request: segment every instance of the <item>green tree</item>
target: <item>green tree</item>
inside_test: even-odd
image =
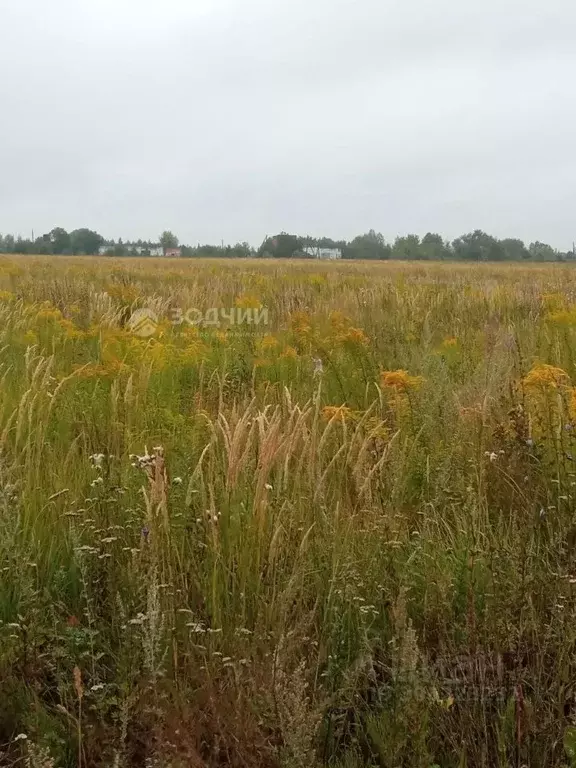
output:
[[[346,245],[346,241],[337,241],[332,238],[323,236],[318,238],[307,235],[307,236],[300,238],[302,247],[324,248],[331,249],[343,249]]]
[[[250,257],[253,253],[252,249],[248,242],[239,242],[234,245],[226,247],[226,256],[234,258],[245,258]]]
[[[359,259],[390,259],[392,248],[387,245],[382,234],[377,233],[372,228],[368,233],[355,237],[343,250],[343,254],[344,258]]]
[[[55,253],[51,239],[50,234],[45,234],[35,239],[34,244],[34,253],[45,255],[51,255]]]
[[[163,248],[165,253],[167,249],[177,248],[179,244],[178,238],[170,231],[165,231],[160,235],[159,242]]]
[[[420,247],[420,238],[416,235],[410,235],[403,237],[397,237],[392,250],[392,258],[414,260],[422,258],[422,255]]]
[[[500,244],[504,251],[504,257],[506,260],[521,261],[530,258],[530,253],[522,240],[513,238],[508,238],[500,241]]]
[[[530,257],[536,261],[553,261],[557,260],[557,255],[555,250],[550,245],[537,241],[530,244],[529,249]]]
[[[93,255],[97,253],[100,247],[104,242],[104,238],[96,232],[86,228],[80,228],[70,233],[71,249],[74,254]]]
[[[218,245],[205,244],[197,246],[190,255],[201,258],[212,257],[220,257],[222,254],[222,248]]]
[[[428,232],[422,239],[420,247],[421,254],[421,258],[431,260],[442,260],[449,259],[452,255],[448,244],[444,242],[442,236],[438,234]]]
[[[112,244],[110,248],[110,252],[113,256],[118,257],[122,257],[127,255],[127,249],[123,242],[122,238],[119,238],[118,243]]]
[[[34,251],[34,243],[29,239],[23,238],[19,235],[15,242],[14,247],[14,252],[18,254],[32,254]]]
[[[475,230],[474,232],[464,235],[453,242],[453,248],[456,258],[468,261],[496,261],[505,259],[505,252],[498,240],[482,231],[483,230]]]
[[[301,237],[284,232],[282,232],[271,238],[267,238],[262,244],[257,255],[262,256],[269,255],[278,258],[290,258],[300,251],[303,247]]]
[[[67,231],[60,227],[55,227],[49,234],[50,241],[52,245],[52,252],[55,254],[63,254],[71,252],[71,237]]]

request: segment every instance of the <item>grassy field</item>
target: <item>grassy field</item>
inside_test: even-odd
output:
[[[128,260],[0,257],[0,765],[36,768],[183,768],[189,766],[447,768],[576,766],[576,319],[576,271],[568,266]],[[159,325],[147,336],[130,322],[135,309],[153,310]]]

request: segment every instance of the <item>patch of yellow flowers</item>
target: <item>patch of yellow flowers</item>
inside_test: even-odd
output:
[[[412,376],[406,370],[401,369],[393,371],[382,371],[380,375],[380,381],[383,388],[392,390],[398,393],[406,393],[419,389],[424,382],[424,378],[420,376]]]
[[[528,389],[532,389],[536,388],[541,390],[554,389],[568,386],[570,382],[568,374],[561,368],[546,364],[537,364],[531,370],[523,379],[523,383]]]

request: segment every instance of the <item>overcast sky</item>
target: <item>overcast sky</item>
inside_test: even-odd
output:
[[[374,227],[391,240],[399,233],[437,231],[450,238],[479,227],[495,235],[539,239],[566,250],[576,237],[576,2],[569,0],[0,0],[0,232],[43,233],[55,226],[95,228],[108,238],[155,239],[161,230],[171,228],[185,243],[247,240],[258,245],[265,235],[283,231],[348,238]]]

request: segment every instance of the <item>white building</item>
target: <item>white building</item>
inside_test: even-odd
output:
[[[123,243],[124,247],[129,255],[149,255],[153,257],[160,257],[164,255],[164,251],[163,247],[158,245],[148,247],[133,245],[129,243]],[[115,245],[103,245],[99,247],[99,255],[103,256],[114,251]]]
[[[342,259],[342,253],[341,249],[333,248],[324,248],[311,246],[304,248],[304,252],[313,257],[318,259],[331,260]]]

